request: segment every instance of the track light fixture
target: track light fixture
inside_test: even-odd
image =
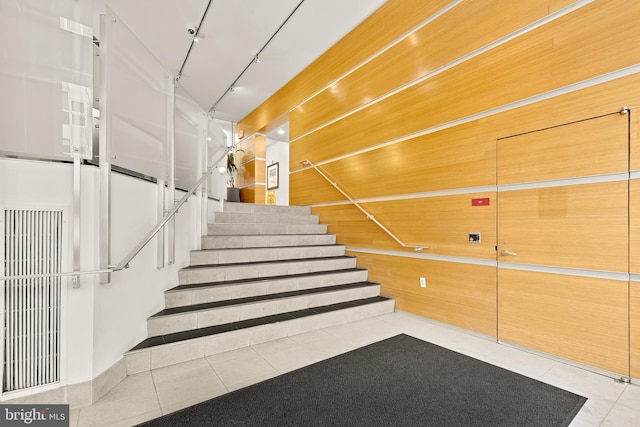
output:
[[[300,0],[298,4],[271,36],[257,53],[254,57],[240,73],[227,90],[220,97],[212,106],[209,111],[215,111],[216,107],[228,93],[235,91],[235,85],[242,77],[245,73],[253,64],[257,64],[261,62],[259,55],[269,44],[302,5],[305,0]],[[209,0],[209,5],[211,4],[212,0]],[[208,11],[209,6],[207,6]]]
[[[194,26],[188,26],[187,29],[188,33],[192,36],[194,44],[200,41],[201,36],[198,32],[198,28],[197,28]]]

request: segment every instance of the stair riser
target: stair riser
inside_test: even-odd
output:
[[[237,212],[233,213],[227,212],[216,212],[214,216],[214,223],[257,224],[319,224],[319,217],[316,215],[297,215],[279,214],[257,213],[241,213]]]
[[[272,214],[295,215],[311,215],[311,210],[309,207],[301,206],[287,206],[265,205],[246,203],[233,203],[225,202],[223,208],[223,212],[253,213]]]
[[[207,283],[234,280],[252,279],[264,277],[283,276],[297,274],[355,268],[356,262],[356,258],[344,258],[340,259],[322,259],[310,261],[288,262],[279,263],[259,264],[249,267],[245,265],[203,268],[181,270],[179,273],[179,284],[186,284]]]
[[[301,247],[285,248],[266,248],[215,250],[194,251],[190,253],[190,265],[230,264],[271,261],[293,259],[304,259],[343,256],[347,248],[341,245],[336,245],[332,246]]]
[[[198,289],[169,292],[165,294],[165,304],[167,308],[233,299],[310,289],[366,281],[368,274],[367,270],[358,270],[344,273],[326,274],[316,276],[296,277],[268,280],[259,280],[254,282],[228,285],[221,285]]]
[[[263,235],[286,234],[323,234],[327,232],[327,224],[225,224],[221,224],[208,224],[208,234],[229,235]]]
[[[336,235],[325,234],[311,235],[265,235],[243,236],[206,236],[202,238],[202,249],[225,249],[271,247],[325,245],[336,244]]]
[[[149,336],[165,335],[170,333],[230,323],[315,307],[378,296],[380,291],[380,285],[373,285],[359,288],[313,294],[245,304],[237,306],[225,307],[183,314],[178,314],[152,318],[148,319],[147,323]]]
[[[125,362],[128,376],[134,374],[172,365],[261,343],[328,327],[364,319],[393,312],[394,308],[394,300],[381,302],[359,306],[322,314],[235,331],[157,347],[130,352],[125,355]]]

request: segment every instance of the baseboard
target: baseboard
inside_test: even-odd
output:
[[[65,385],[49,385],[7,394],[3,395],[0,399],[3,403],[18,404],[69,404],[71,409],[90,405],[94,403],[111,390],[127,377],[124,357],[92,380],[80,383]]]

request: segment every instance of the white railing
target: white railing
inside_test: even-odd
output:
[[[375,223],[393,239],[404,248],[411,248],[417,252],[421,252],[425,249],[429,247],[425,245],[416,246],[418,245],[408,245],[401,240],[371,214],[367,211],[357,202],[348,195],[345,191],[341,189],[337,183],[333,181],[315,165],[308,160],[301,161],[301,164],[310,166],[315,170],[332,185],[355,206],[366,215],[366,217]]]
[[[119,271],[128,268],[130,263],[135,257],[171,219],[187,201],[209,177],[217,167],[218,163],[225,159],[228,153],[233,147],[229,147],[218,159],[211,163],[211,165],[199,180],[186,193],[175,205],[172,209],[167,212],[162,219],[118,264],[110,265],[106,269],[83,271],[57,272],[37,274],[31,274],[13,275],[0,277],[0,281],[5,281],[49,277],[77,276],[110,273]]]

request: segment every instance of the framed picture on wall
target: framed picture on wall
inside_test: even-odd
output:
[[[267,190],[277,189],[279,186],[279,161],[267,166]]]

